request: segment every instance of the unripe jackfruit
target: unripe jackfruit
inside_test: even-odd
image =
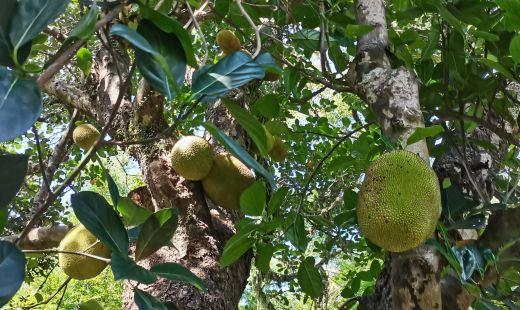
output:
[[[228,30],[220,30],[217,34],[216,38],[216,42],[217,44],[221,49],[225,55],[228,55],[232,53],[241,49],[241,43],[240,41],[232,31]]]
[[[76,144],[81,148],[88,151],[94,144],[100,136],[100,132],[93,125],[89,124],[81,124],[74,129],[73,134],[73,139]]]
[[[216,155],[215,154],[213,166],[208,176],[202,180],[203,189],[210,199],[217,204],[226,209],[239,209],[240,205],[240,197],[243,191],[254,182],[254,176],[250,169],[239,160],[233,156],[227,153],[221,153]]]
[[[172,167],[177,173],[186,179],[191,180],[200,180],[207,176],[210,171],[213,164],[213,151],[211,146],[205,139],[195,136],[187,136],[180,139],[174,146],[171,153]]]
[[[95,236],[82,225],[79,225],[68,232],[66,236],[61,240],[59,247],[59,251],[77,252],[89,254],[105,258],[109,258],[112,252],[107,247],[97,240]],[[85,256],[76,254],[71,254],[59,253],[59,266],[67,275],[75,279],[82,280],[95,277],[100,274],[107,265],[107,263],[103,261]]]
[[[270,156],[274,161],[281,162],[285,160],[287,153],[287,148],[285,144],[281,138],[275,135],[274,139],[274,143],[273,147],[269,153]]]
[[[399,150],[384,154],[371,164],[368,168],[358,196],[357,211],[358,222],[362,233],[371,241],[382,248],[392,252],[403,252],[416,247],[426,240],[434,231],[441,212],[441,198],[439,182],[435,173],[419,156],[410,152]]]

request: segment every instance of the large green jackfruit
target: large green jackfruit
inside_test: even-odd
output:
[[[232,31],[223,29],[225,30],[221,30],[217,33],[216,40],[217,45],[219,46],[225,55],[228,55],[232,53],[241,49],[241,43],[240,41]]]
[[[227,153],[222,153],[215,155],[213,165],[210,172],[207,177],[202,180],[203,189],[209,198],[214,202],[224,208],[231,210],[240,208],[240,197],[243,191],[254,182],[254,176],[250,169],[239,160],[233,156]]]
[[[207,176],[210,171],[213,164],[213,151],[211,145],[205,139],[195,136],[187,136],[180,139],[174,146],[171,153],[172,167],[177,173],[186,179],[191,180],[200,180]]]
[[[285,160],[287,153],[287,148],[285,144],[281,138],[275,135],[274,139],[274,143],[269,153],[270,156],[274,161],[281,162]]]
[[[410,152],[400,150],[386,153],[373,162],[368,168],[358,196],[357,211],[358,222],[362,233],[375,244],[391,252],[403,252],[416,247],[426,240],[434,231],[441,212],[441,198],[439,182],[435,173],[430,168],[427,163],[418,156]]]
[[[80,253],[84,253],[110,259],[111,251],[104,245],[89,231],[83,225],[79,225],[68,232],[66,236],[61,240],[59,247],[59,251],[75,252]],[[59,253],[59,266],[67,275],[75,279],[82,280],[95,277],[100,274],[107,265],[107,263],[103,261],[85,256],[76,254]]]
[[[94,144],[100,136],[100,133],[97,128],[90,124],[81,124],[74,129],[73,134],[73,139],[76,144],[81,148],[88,151]]]

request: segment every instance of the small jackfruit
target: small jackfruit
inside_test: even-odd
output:
[[[103,310],[103,308],[96,299],[91,299],[78,305],[78,310]]]
[[[59,251],[84,253],[105,258],[109,258],[112,252],[106,246],[96,239],[96,237],[82,225],[79,225],[68,232],[59,244]],[[101,273],[107,265],[107,263],[103,261],[85,256],[76,254],[59,253],[58,255],[60,268],[69,276],[75,279],[81,280],[88,279],[95,277]]]
[[[202,180],[202,185],[205,192],[212,201],[224,208],[232,210],[240,208],[240,197],[243,191],[254,182],[254,176],[250,169],[246,166],[237,158],[227,153],[221,153],[216,155],[215,156],[213,165],[210,172],[207,177]]]
[[[285,160],[287,153],[287,148],[285,144],[281,138],[275,135],[274,139],[274,143],[273,147],[269,153],[270,156],[274,161],[281,162]]]
[[[81,148],[88,151],[94,144],[98,140],[100,133],[97,128],[90,124],[81,124],[74,129],[73,134],[73,139],[76,144]]]
[[[217,33],[216,40],[217,45],[219,46],[225,55],[228,55],[232,53],[241,49],[241,43],[240,41],[232,31],[223,29],[225,30],[221,30]]]
[[[407,151],[400,150],[386,153],[373,162],[368,168],[358,196],[357,211],[358,222],[362,233],[371,241],[382,248],[392,252],[403,252],[416,247],[426,240],[434,231],[441,212],[441,198],[439,182],[435,173],[424,160],[415,154]]]
[[[172,167],[177,173],[186,179],[197,181],[203,179],[210,171],[213,164],[213,151],[211,145],[205,139],[195,136],[186,136],[177,141],[172,150],[171,155]]]

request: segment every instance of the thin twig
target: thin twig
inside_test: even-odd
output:
[[[57,304],[56,309],[57,310],[59,310],[61,304],[65,295],[66,291],[68,287],[68,282],[63,289],[63,292]]]
[[[32,128],[33,133],[35,137],[36,146],[39,164],[43,180],[45,186],[47,191],[49,192],[51,191],[51,187],[50,182],[46,174],[46,168],[44,164],[43,159],[40,141],[38,133],[38,131],[35,125],[33,125]]]
[[[186,6],[195,26],[195,27],[201,38],[203,44],[204,52],[204,56],[201,61],[201,64],[204,65],[206,64],[209,52],[208,49],[208,44],[205,38],[203,31],[202,31],[198,22],[196,19],[191,7],[188,1],[186,1]]]
[[[241,13],[246,19],[255,32],[256,43],[256,47],[255,52],[254,52],[252,57],[253,59],[257,57],[258,56],[260,52],[262,47],[260,34],[259,29],[259,28],[254,22],[242,5],[242,0],[235,0],[237,5],[240,9]]]
[[[325,155],[319,162],[312,172],[310,176],[305,185],[300,198],[300,202],[297,209],[296,214],[300,213],[303,207],[305,197],[308,190],[312,181],[325,162],[343,142],[349,138],[356,133],[362,130],[367,128],[376,122],[370,122],[354,130],[353,130],[344,136],[334,144],[334,145]],[[296,216],[295,219],[296,221]]]
[[[54,293],[47,299],[41,302],[33,304],[28,306],[22,307],[22,309],[30,309],[44,304],[48,304],[59,292],[67,286],[71,279],[71,277],[68,277]]]
[[[66,251],[55,249],[45,249],[41,250],[22,250],[23,253],[43,253],[58,254],[62,253],[63,254],[69,254],[83,256],[94,259],[102,261],[107,263],[107,264],[111,262],[110,258],[106,258],[86,253],[71,251]]]
[[[43,214],[71,182],[78,176],[82,169],[86,166],[90,159],[97,151],[101,146],[101,142],[104,138],[110,128],[112,123],[115,118],[128,88],[131,84],[132,76],[135,69],[135,62],[130,70],[127,78],[123,85],[122,85],[113,109],[110,116],[102,130],[100,136],[96,142],[87,153],[83,159],[73,171],[57,189],[50,193],[46,201],[35,213],[26,225],[16,240],[16,244],[23,240],[32,228]]]

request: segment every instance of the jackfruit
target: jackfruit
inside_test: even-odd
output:
[[[89,124],[81,124],[74,129],[73,134],[73,139],[76,144],[81,148],[88,151],[94,144],[100,136],[100,132],[93,125]]]
[[[171,154],[172,167],[177,173],[186,179],[197,181],[203,179],[210,171],[213,164],[213,151],[211,145],[205,139],[195,136],[187,136],[180,139],[173,147]]]
[[[59,251],[77,252],[89,254],[105,258],[109,258],[112,252],[107,247],[97,240],[95,236],[82,225],[79,225],[68,232],[59,244]],[[60,268],[69,276],[75,279],[81,280],[88,279],[95,277],[101,273],[107,265],[107,263],[103,261],[85,256],[76,254],[59,253],[58,255]]]
[[[254,182],[254,176],[250,169],[246,166],[237,158],[227,153],[220,153],[214,156],[214,162],[210,172],[207,177],[202,180],[202,185],[205,192],[212,201],[224,208],[232,210],[240,208],[240,197],[243,191]]]
[[[78,310],[103,310],[103,308],[96,299],[92,299],[82,303],[78,306]]]
[[[441,212],[441,198],[439,182],[435,173],[420,157],[413,153],[407,151],[399,150],[384,154],[368,166],[358,197],[357,210],[358,222],[362,233],[375,244],[391,252],[403,252],[416,247],[426,240],[434,231]]]
[[[274,161],[281,162],[285,160],[287,153],[287,148],[285,144],[281,138],[275,135],[274,139],[274,143],[273,147],[269,153],[270,156]]]
[[[241,43],[240,41],[232,31],[228,30],[220,30],[217,34],[216,38],[216,42],[217,44],[221,49],[225,55],[228,55],[232,53],[241,49]]]

